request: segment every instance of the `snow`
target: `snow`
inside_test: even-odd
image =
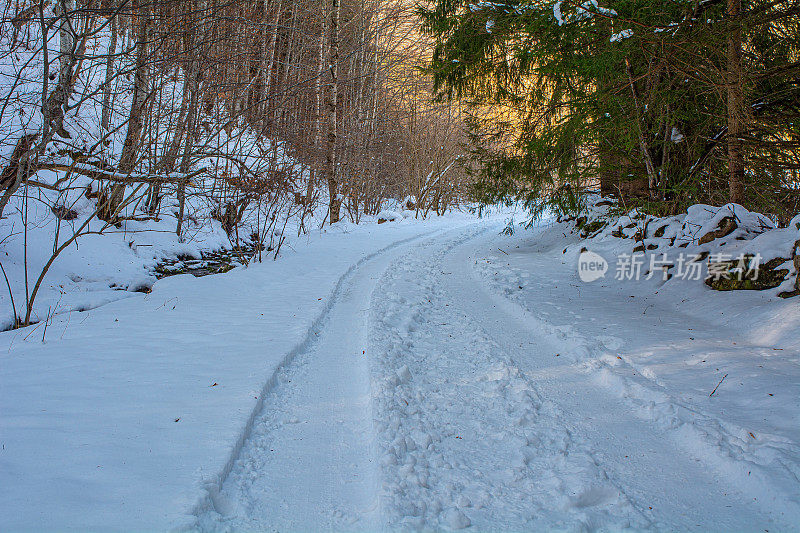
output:
[[[175,235],[177,209],[176,184],[163,184],[158,220],[152,220],[140,197],[122,209],[122,216],[139,220],[126,220],[118,229],[94,218],[84,230],[89,232],[62,252],[44,278],[31,315],[32,321],[45,321],[49,315],[89,309],[129,296],[140,290],[148,290],[155,280],[153,269],[159,262],[183,255],[195,257],[234,244],[211,214],[218,205],[194,187],[207,191],[223,176],[231,176],[231,161],[217,154],[235,154],[239,166],[254,175],[281,172],[304,184],[304,169],[285,153],[286,142],[259,138],[236,121],[232,125],[221,101],[204,108],[195,144],[197,153],[190,163],[186,213],[181,239]],[[93,215],[98,203],[84,194],[108,186],[71,171],[40,170],[31,180],[47,185],[59,184],[57,191],[44,187],[24,187],[12,197],[0,220],[0,254],[18,315],[25,315],[25,292],[31,289],[55,247],[63,243]],[[64,123],[71,138],[54,137],[41,161],[91,172],[112,167],[119,159],[125,139],[133,80],[122,74],[135,68],[134,41],[123,35],[116,44],[110,125],[105,132],[101,125],[105,62],[87,62],[77,73]],[[41,127],[42,82],[46,65],[38,16],[23,24],[22,30],[12,28],[11,19],[0,20],[0,43],[11,51],[0,58],[0,85],[10,104],[0,109],[0,164],[5,166],[20,136],[38,131]],[[172,131],[179,105],[174,101],[184,92],[179,68],[160,72],[156,81],[160,90],[151,118],[155,131]],[[57,72],[61,58],[58,25],[64,20],[54,14],[56,4],[44,6],[43,19],[57,25],[48,31],[46,46],[50,72]],[[86,47],[100,57],[111,48],[111,23],[106,21],[87,38]],[[265,229],[256,222],[267,218],[264,206],[250,202],[239,230],[245,235]],[[0,296],[0,330],[8,329],[14,322],[11,300],[2,278]],[[74,221],[59,221],[54,216],[54,208],[74,209],[78,216]],[[152,147],[156,159],[163,155],[171,139],[161,134]],[[69,154],[78,152],[88,159],[85,163],[73,161]],[[137,186],[144,197],[143,184],[126,187],[126,198]],[[288,214],[281,208],[280,219]],[[172,171],[161,177],[178,175]],[[277,205],[286,198],[276,198]],[[296,229],[294,220],[289,229]]]
[[[478,231],[464,232],[421,247],[385,275],[380,296],[373,303],[374,328],[372,340],[374,409],[383,476],[381,501],[388,529],[456,529],[471,524],[479,530],[500,526],[506,530],[518,530],[576,526],[587,512],[610,527],[628,525],[628,505],[617,489],[603,482],[603,472],[595,466],[587,443],[575,442],[555,402],[542,396],[535,380],[521,370],[516,357],[522,354],[519,350],[509,351],[486,319],[494,314],[475,278],[470,274],[474,241],[497,242],[498,225]],[[618,501],[622,518],[607,506]]]
[[[560,0],[553,4],[553,13],[556,20],[559,26],[564,25],[565,21],[564,17],[561,10],[562,1]]]
[[[0,529],[383,530],[793,530],[800,521],[800,312],[796,298],[780,299],[775,290],[716,292],[697,281],[655,276],[631,279],[608,274],[589,283],[579,280],[578,260],[586,246],[605,260],[632,250],[635,233],[654,247],[646,254],[729,250],[787,257],[800,239],[800,215],[786,228],[777,228],[767,218],[732,203],[724,207],[694,206],[684,214],[657,220],[634,212],[607,216],[608,225],[589,240],[577,237],[573,223],[550,219],[502,237],[508,216],[500,213],[481,220],[455,213],[421,222],[401,215],[391,224],[345,224],[295,240],[277,260],[207,277],[177,276],[156,281],[150,294],[135,293],[92,310],[56,315],[43,341],[34,327],[0,333],[0,479]],[[697,241],[729,216],[739,221],[734,232],[701,245]]]
[[[149,288],[156,281],[152,270],[161,259],[182,256],[200,257],[201,252],[232,246],[230,241],[218,222],[207,218],[208,209],[197,209],[198,216],[206,216],[202,223],[187,222],[187,231],[183,243],[175,233],[175,218],[170,211],[170,197],[164,201],[166,212],[158,221],[127,220],[120,228],[105,228],[105,221],[94,219],[85,230],[92,233],[84,235],[60,254],[44,279],[42,289],[36,299],[32,318],[37,321],[44,320],[48,314],[90,309],[111,301],[132,296],[136,291]],[[22,200],[16,197],[9,207],[9,216],[0,220],[0,233],[7,236],[0,244],[0,256],[15,298],[17,313],[24,316],[25,282],[25,264],[27,260],[28,281],[31,286],[51,256],[57,234],[61,245],[95,212],[96,204],[82,194],[93,181],[79,176],[65,194],[47,190],[29,192],[36,199],[28,202],[27,209],[28,227],[26,235],[20,214],[26,210]],[[13,313],[8,292],[0,291],[0,329],[7,329],[13,322]],[[53,205],[69,205],[79,215],[74,221],[59,221],[50,210]],[[42,171],[36,175],[43,181],[55,181],[61,173]],[[29,244],[26,255],[25,239]],[[199,207],[190,202],[191,208]]]
[[[480,219],[455,212],[421,222],[407,208],[414,198],[388,203],[377,215],[304,234],[292,219],[278,259],[203,278],[183,274],[157,281],[153,269],[166,259],[183,259],[167,269],[197,269],[204,264],[186,259],[233,244],[206,204],[190,193],[185,235],[176,236],[174,187],[167,187],[158,220],[127,220],[115,228],[93,219],[86,234],[61,254],[44,279],[29,328],[0,332],[0,530],[484,530],[794,530],[800,522],[800,312],[796,298],[777,297],[796,288],[800,214],[785,228],[739,205],[696,205],[679,215],[663,218],[590,206],[589,213],[606,223],[588,239],[578,239],[573,224],[549,219],[505,238],[499,234],[508,223],[503,213]],[[11,200],[0,223],[0,258],[20,315],[26,289],[50,258],[51,250],[91,217],[97,204],[84,193],[98,183],[82,176],[42,169],[34,180],[63,186],[59,193],[43,186]],[[0,83],[16,106],[0,113],[0,159],[7,160],[19,136],[41,128],[42,51],[17,47],[0,65]],[[63,150],[96,151],[83,170],[119,159],[132,80],[116,77],[109,147],[94,146],[100,135],[100,99],[72,100],[66,121],[72,138],[53,140],[44,159],[69,166]],[[762,262],[784,258],[787,272],[780,286],[764,291],[717,292],[679,274],[675,254],[713,258],[759,255]],[[242,153],[241,165],[257,173],[276,163],[302,184],[304,175],[279,142],[212,126],[226,116],[220,107],[206,116],[197,144]],[[561,0],[552,3],[553,18],[560,26],[618,13],[589,0],[565,14]],[[465,8],[487,14],[485,30],[492,33],[497,15],[550,8],[480,1]],[[228,162],[208,154],[191,163],[195,185],[222,173]],[[586,278],[578,262],[622,259],[641,261],[641,276],[605,265]],[[102,69],[82,69],[74,95],[92,95],[100,85]],[[0,290],[0,330],[14,324],[10,296]],[[101,56],[109,47],[109,28],[103,27],[86,45]],[[118,40],[119,72],[132,67],[131,40]],[[180,72],[164,73],[163,95],[182,94]],[[246,210],[243,233],[259,229],[260,206]],[[53,209],[61,206],[78,214],[72,221],[55,219]],[[50,61],[58,61],[58,32],[47,43]],[[325,206],[307,219],[307,228],[319,228]],[[713,236],[730,219],[737,225],[728,235]],[[617,43],[634,35],[626,28],[610,37]],[[33,22],[25,28],[34,43],[41,28]],[[143,215],[142,206],[128,206],[125,215]],[[672,127],[670,141],[680,143],[684,134]],[[11,49],[12,32],[5,32],[0,41]],[[677,32],[677,22],[653,32]]]
[[[800,311],[795,300],[781,300],[768,291],[740,291],[735,294],[693,289],[677,280],[664,283],[659,276],[641,281],[607,279],[591,284],[582,283],[564,267],[574,266],[579,252],[572,246],[563,251],[563,224],[537,229],[537,237],[518,235],[505,248],[510,255],[495,253],[479,266],[483,277],[553,344],[553,350],[574,363],[569,380],[583,387],[601,388],[620,399],[637,418],[663,434],[667,442],[726,482],[726,496],[757,502],[757,511],[778,524],[796,524],[800,516],[796,479],[800,457],[798,421],[800,389]],[[755,508],[742,502],[732,505],[738,512],[727,517],[735,529],[754,529],[758,522],[745,526]],[[612,242],[589,242],[592,249],[608,257],[614,248]],[[772,230],[749,242],[766,237],[786,244],[785,230]],[[711,519],[703,529],[724,529],[722,517]],[[668,527],[682,529],[697,524],[671,522],[661,515]],[[688,217],[698,223],[704,209],[693,209]],[[727,206],[719,212],[734,210],[746,220],[742,206]],[[712,398],[709,394],[724,376],[728,375]],[[673,469],[682,462],[674,457],[667,464]],[[632,426],[622,431],[637,432],[642,430]],[[630,478],[631,472],[615,474]]]
[[[617,16],[617,12],[612,9],[599,6],[597,0],[587,0],[576,8],[575,19],[577,21],[588,19],[593,17],[597,14],[601,14],[608,17],[613,17]]]
[[[626,243],[615,238],[615,233],[644,244],[648,251],[666,252],[678,249],[688,255],[704,252],[711,254],[724,252],[730,255],[759,252],[764,260],[780,257],[788,258],[792,256],[792,245],[800,235],[796,226],[792,224],[782,229],[776,228],[774,222],[760,213],[752,212],[737,204],[728,204],[718,207],[702,204],[696,204],[689,207],[685,214],[660,219],[639,214],[635,210],[611,220],[601,214],[601,218],[609,222],[595,235],[594,242],[608,243],[612,254],[620,254],[632,241]],[[700,241],[719,228],[724,219],[733,219],[737,226],[728,234],[704,243]],[[590,216],[596,216],[609,208],[594,209],[590,207]],[[638,235],[642,241],[634,240]]]
[[[609,42],[620,42],[624,40],[633,36],[633,30],[629,29],[626,29],[612,35]]]
[[[596,0],[589,0],[585,1],[576,7],[574,15],[567,15],[562,12],[563,0],[558,0],[552,4],[553,16],[560,27],[573,22],[578,22],[591,19],[598,14],[608,17],[615,17],[619,14],[613,9],[600,6]],[[632,34],[631,30],[624,30],[624,31],[614,35],[611,42],[615,42],[631,36]],[[532,6],[522,5],[515,11],[520,14],[527,9],[532,9]],[[629,36],[626,32],[630,32]],[[622,37],[618,36],[625,35]]]
[[[196,508],[203,507],[241,448],[279,368],[305,349],[336,299],[343,277],[383,249],[390,249],[424,233],[465,223],[472,217],[457,215],[419,225],[343,225],[296,244],[281,259],[203,278],[181,275],[157,281],[151,294],[128,293],[129,298],[90,311],[65,313],[52,319],[42,343],[42,328],[31,334],[33,327],[0,333],[0,351],[4,354],[0,372],[0,442],[0,529],[124,529],[165,529],[194,524]]]

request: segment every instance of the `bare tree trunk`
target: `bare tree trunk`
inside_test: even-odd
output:
[[[295,47],[297,40],[298,32],[294,31],[295,23],[295,5],[290,3],[289,6],[289,19],[288,23],[289,29],[289,34],[286,49],[286,54],[283,67],[283,73],[282,80],[284,88],[290,86],[289,76],[295,51]],[[290,105],[282,105],[280,108],[280,118],[276,117],[276,121],[281,125],[286,126],[286,118],[290,109]],[[275,81],[276,86],[279,86],[281,79],[277,77]],[[287,128],[283,130],[287,136],[291,130]],[[301,55],[298,53],[298,57]]]
[[[43,103],[41,110],[43,117],[42,134],[38,144],[33,143],[39,134],[25,134],[18,141],[14,151],[19,150],[17,157],[13,155],[8,166],[3,170],[0,183],[5,190],[0,198],[0,217],[10,199],[24,181],[29,177],[31,165],[45,149],[56,133],[63,138],[70,138],[70,134],[64,129],[64,117],[74,83],[73,72],[77,62],[75,51],[76,41],[74,20],[75,0],[63,0],[58,11],[61,18],[59,22],[59,33],[60,45],[58,82],[53,90],[47,96],[48,64],[47,44],[49,39],[47,32],[48,25],[43,22],[41,27],[44,65],[42,93]],[[44,21],[44,1],[39,6],[40,19]]]
[[[599,173],[599,178],[601,195],[608,196],[619,192],[618,188],[621,178],[620,162],[611,149],[614,143],[614,139],[603,133],[599,133],[597,146]],[[617,75],[616,69],[608,69],[599,76],[596,82],[597,86],[597,91],[603,98],[613,89],[614,83],[613,77]],[[605,42],[612,36],[613,32],[611,19],[601,18],[595,18],[596,22],[599,26],[599,31]],[[605,119],[604,114],[598,113],[594,120],[600,122]],[[598,129],[602,132],[603,128]]]
[[[314,141],[315,155],[322,153],[322,128],[323,106],[323,86],[322,81],[325,70],[326,48],[326,38],[328,26],[326,9],[327,2],[324,0],[321,3],[323,7],[322,18],[322,28],[320,32],[317,69],[314,89],[315,95],[315,134]],[[306,196],[308,201],[312,198],[317,174],[316,169],[310,176],[307,186]],[[318,169],[320,165],[315,164],[314,167]]]
[[[200,78],[201,74],[199,60],[190,58],[185,83],[189,84],[189,100],[186,119],[186,127],[187,131],[180,169],[181,174],[188,174],[191,162],[191,156],[194,146],[194,140],[196,136],[196,124],[199,112],[198,106]],[[176,234],[180,236],[181,234],[185,208],[185,197],[186,181],[181,181],[178,186],[177,193],[179,204],[179,210],[176,230]],[[196,55],[195,45],[197,41],[196,34],[198,29],[193,21],[192,27],[187,38],[186,48],[191,55]]]
[[[150,13],[148,7],[140,5],[140,0],[134,0],[133,5],[137,19],[137,40],[136,45],[137,51],[132,102],[128,122],[128,128],[118,166],[119,174],[131,174],[134,170],[139,156],[141,135],[144,123],[144,111],[149,95],[148,41],[149,37]],[[112,188],[106,206],[98,216],[108,222],[114,221],[117,217],[125,195],[125,183],[117,183]]]
[[[728,19],[730,26],[727,37],[727,108],[728,142],[729,192],[730,202],[743,204],[745,196],[745,179],[741,137],[743,130],[743,115],[744,111],[742,50],[741,29],[739,18],[741,13],[741,0],[728,0]]]
[[[174,171],[175,166],[182,144],[184,136],[186,132],[189,94],[190,83],[185,80],[184,84],[180,108],[175,131],[172,140],[167,148],[166,152],[158,165],[158,173],[169,173]],[[161,183],[152,183],[148,204],[148,211],[151,215],[155,215],[158,211],[161,195]]]
[[[333,224],[338,222],[340,218],[340,209],[341,201],[338,196],[339,191],[336,172],[337,168],[337,150],[338,92],[339,32],[340,0],[331,0],[330,37],[330,59],[329,63],[330,83],[327,100],[328,118],[328,128],[325,173],[329,195],[329,223]]]
[[[186,136],[180,171],[184,175],[188,173],[190,167],[192,150],[193,150],[196,124],[198,102],[197,73],[192,72],[193,86],[190,93],[190,99],[187,117],[188,132]],[[181,181],[178,186],[177,193],[179,204],[179,210],[176,230],[176,234],[180,236],[184,217],[185,207],[185,197],[186,181]]]
[[[57,85],[47,99],[43,111],[46,123],[45,128],[49,127],[62,138],[70,138],[70,134],[63,128],[64,116],[68,102],[68,97],[72,90],[74,80],[73,71],[77,61],[75,53],[76,44],[75,23],[72,19],[75,9],[75,0],[64,0],[59,11],[62,18],[60,22],[59,36],[60,42],[59,61],[60,67]],[[45,131],[43,137],[48,138],[48,132]]]
[[[112,115],[111,102],[111,89],[114,76],[114,63],[118,34],[117,16],[113,15],[111,22],[111,33],[106,63],[105,82],[103,92],[102,112],[101,127],[102,127],[101,136],[106,134],[110,129]]]
[[[265,126],[270,122],[271,114],[273,107],[271,98],[273,93],[274,77],[273,73],[277,56],[277,46],[278,30],[282,6],[282,0],[277,0],[277,5],[273,22],[269,43],[268,54],[265,54],[264,79],[264,92],[263,121]],[[268,0],[265,0],[265,14],[267,11],[267,4]]]
[[[73,85],[73,68],[76,58],[73,57],[76,47],[76,40],[75,29],[77,21],[73,20],[71,15],[76,9],[76,0],[63,0],[62,6],[63,10],[62,15],[63,19],[60,31],[60,54],[59,58],[60,66],[60,76],[66,77],[69,81],[65,81],[65,85]]]
[[[133,95],[126,137],[118,167],[119,173],[131,173],[135,167],[139,153],[141,132],[143,128],[144,120],[143,115],[149,92],[148,51],[149,28],[150,14],[146,8],[139,5],[141,0],[134,0],[134,7],[138,21],[136,46],[137,50],[134,86]]]
[[[634,83],[630,66],[630,61],[626,58],[625,62],[628,79],[632,95],[635,112],[635,116],[637,123],[637,131],[640,149],[645,166],[648,179],[647,184],[647,190],[650,198],[656,198],[658,183],[657,176],[650,152],[650,148],[644,133],[642,110],[641,110],[637,92]]]

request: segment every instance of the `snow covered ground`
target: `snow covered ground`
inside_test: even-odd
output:
[[[406,221],[350,227],[298,244],[278,261],[205,278],[180,276],[156,282],[152,293],[57,317],[43,342],[30,328],[0,334],[0,529],[198,529],[206,531],[255,530],[493,529],[795,531],[800,520],[800,317],[796,299],[781,300],[772,292],[722,293],[652,280],[577,279],[578,239],[553,220],[510,237],[500,236],[506,219],[452,216],[417,224]]]
[[[193,511],[231,467],[227,464],[238,452],[267,393],[275,384],[275,371],[306,349],[337,299],[345,278],[371,259],[429,232],[475,222],[473,217],[458,215],[421,224],[404,222],[333,229],[287,248],[279,261],[256,264],[222,275],[197,278],[185,274],[157,281],[151,294],[130,293],[130,297],[92,310],[57,315],[41,343],[42,329],[33,327],[0,333],[0,480],[0,530],[37,529],[164,529],[193,523]]]
[[[580,244],[564,250],[570,239],[566,225],[555,225],[520,234],[477,260],[478,274],[494,295],[495,305],[509,316],[516,316],[549,352],[519,358],[520,364],[549,397],[556,398],[575,427],[574,436],[590,441],[596,463],[645,520],[644,524],[632,521],[632,526],[652,526],[661,529],[736,530],[797,530],[800,519],[800,312],[796,299],[782,300],[769,291],[718,293],[699,284],[665,283],[659,276],[639,281],[614,279],[613,273],[593,283],[582,283],[575,274]],[[614,244],[600,244],[594,250],[610,258]]]

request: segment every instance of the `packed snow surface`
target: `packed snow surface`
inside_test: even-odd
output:
[[[578,238],[553,220],[509,237],[499,235],[506,222],[501,216],[479,220],[459,216],[418,223],[371,224],[308,239],[276,261],[205,278],[179,276],[156,282],[153,292],[55,318],[44,341],[29,328],[1,334],[0,397],[0,529],[360,530],[406,529],[787,531],[800,524],[800,315],[796,299],[781,300],[772,291],[719,293],[697,283],[690,295],[681,283],[603,278],[587,284],[578,280]],[[608,255],[616,244],[601,240],[596,251]]]

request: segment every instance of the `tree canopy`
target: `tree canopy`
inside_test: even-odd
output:
[[[424,29],[436,42],[429,68],[434,78],[437,98],[457,98],[471,103],[472,170],[479,176],[473,191],[480,201],[523,200],[535,212],[546,207],[575,208],[578,191],[589,189],[620,197],[625,203],[664,213],[676,212],[691,203],[733,201],[784,218],[798,209],[799,87],[800,5],[787,0],[589,0],[582,2],[559,0],[436,0],[419,7]]]

